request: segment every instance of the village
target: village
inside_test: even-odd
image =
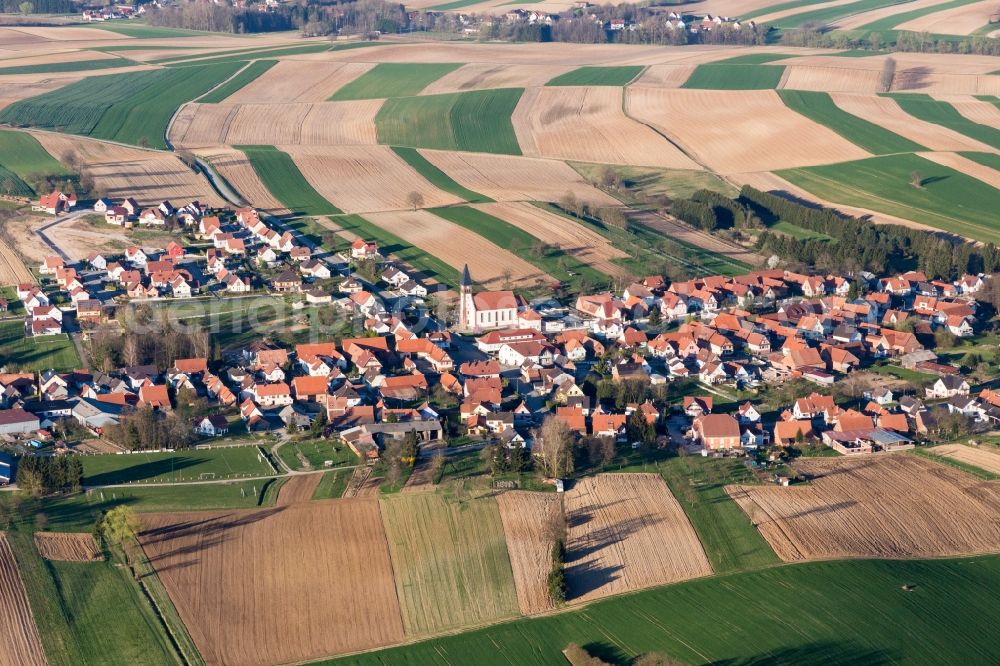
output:
[[[173,358],[161,365],[1,375],[0,434],[18,449],[58,453],[151,449],[152,443],[115,441],[110,430],[144,412],[161,419],[195,397],[201,406],[180,436],[158,440],[157,448],[175,449],[238,433],[250,444],[255,436],[309,430],[348,446],[359,459],[376,464],[388,443],[415,437],[421,451],[447,450],[450,444],[483,445],[543,453],[538,441],[547,422],[559,422],[572,442],[603,440],[611,450],[668,449],[709,456],[742,455],[774,462],[807,445],[845,456],[903,450],[942,433],[970,432],[1000,420],[1000,394],[984,386],[978,393],[960,367],[938,357],[935,349],[973,337],[979,325],[977,297],[989,276],[966,275],[953,282],[933,280],[916,271],[899,275],[809,275],[776,268],[731,277],[711,276],[673,283],[652,275],[614,292],[580,294],[571,304],[543,298],[530,301],[511,290],[484,291],[474,284],[475,266],[466,266],[455,307],[428,309],[428,288],[412,272],[380,255],[377,243],[358,239],[341,253],[325,253],[251,208],[214,212],[195,201],[177,208],[168,202],[144,209],[128,198],[120,202],[99,199],[92,208],[108,225],[142,228],[175,225],[199,241],[194,249],[173,240],[164,248],[129,246],[121,255],[94,254],[74,261],[51,255],[38,268],[42,285],[20,284],[15,292],[26,313],[25,336],[42,337],[72,331],[86,339],[95,329],[127,325],[123,313],[140,305],[210,297],[219,302],[254,294],[281,297],[297,308],[328,308],[350,323],[345,335],[287,346],[259,339],[210,357]],[[40,199],[35,208],[54,214],[73,211],[76,200],[56,192]],[[87,434],[71,448],[52,433],[64,421],[74,421]],[[902,380],[912,375],[934,378],[919,385]]]

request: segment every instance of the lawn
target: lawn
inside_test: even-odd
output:
[[[449,499],[436,492],[392,495],[381,500],[382,515],[391,554],[405,630],[408,636],[417,636],[517,616],[518,609],[512,572],[496,501],[492,497]]]
[[[341,211],[330,203],[315,190],[304,177],[289,155],[272,146],[255,145],[234,146],[246,154],[259,178],[272,194],[285,206],[299,215],[321,216],[341,213]]]
[[[903,93],[889,93],[882,95],[893,98],[902,109],[909,114],[919,119],[946,127],[996,148],[1000,148],[1000,129],[973,122],[962,115],[950,103],[936,100],[925,94]]]
[[[60,89],[14,103],[0,112],[0,121],[17,126],[28,126],[132,144],[166,149],[165,135],[168,124],[178,106],[203,94],[232,75],[240,66],[235,63],[185,68],[181,70],[151,70],[85,78]]]
[[[607,282],[608,276],[574,258],[573,255],[557,248],[540,255],[533,251],[533,247],[541,242],[538,238],[501,219],[474,208],[460,206],[433,209],[429,210],[434,214],[476,233],[500,247],[510,251],[562,282],[577,284],[582,279],[592,284]]]
[[[625,86],[637,77],[645,68],[641,66],[585,66],[570,71],[555,77],[546,83],[546,86]]]
[[[66,62],[29,65],[0,67],[0,75],[77,72],[123,67],[141,64],[124,58],[106,58],[97,60],[78,60]]]
[[[188,449],[175,452],[143,452],[123,455],[115,454],[83,456],[84,486],[98,486],[131,483],[159,483],[227,479],[237,479],[241,477],[270,475],[275,473],[257,446],[250,445],[212,449]]]
[[[831,165],[777,171],[781,177],[827,201],[871,209],[911,220],[980,241],[1000,242],[1000,232],[996,224],[996,211],[1000,206],[1000,192],[982,181],[914,155],[893,155]],[[916,173],[922,182],[919,188],[910,183]]]
[[[583,646],[607,662],[625,665],[641,654],[656,650],[684,663],[753,666],[768,664],[925,664],[929,666],[996,663],[1000,658],[1000,643],[994,641],[991,620],[997,613],[996,589],[1000,586],[1000,556],[982,556],[977,558],[927,561],[868,561],[818,562],[694,580],[598,602],[581,609],[537,619],[524,619],[467,633],[325,662],[329,664],[424,666],[469,663],[488,665],[566,663],[560,652],[571,641]]]
[[[406,97],[416,95],[433,82],[462,66],[462,63],[380,63],[356,79],[348,83],[335,92],[329,99],[335,101],[378,99],[393,97]]]
[[[286,442],[278,450],[279,456],[286,465],[294,471],[307,468],[299,458],[300,453],[308,462],[311,469],[323,469],[327,461],[331,461],[331,466],[339,466],[358,463],[358,459],[346,445],[337,446],[330,440],[317,439],[301,442]]]
[[[384,103],[375,119],[379,142],[387,145],[519,155],[521,151],[510,118],[524,89],[495,89],[414,97],[392,98]]]
[[[352,476],[353,471],[348,469],[332,470],[324,474],[317,487],[312,498],[313,500],[336,499],[342,497]]]
[[[657,464],[659,471],[684,510],[699,536],[715,572],[720,573],[760,568],[781,563],[778,558],[741,509],[726,493],[724,487],[729,484],[758,482],[739,459],[707,459],[685,456],[668,459]]]
[[[746,90],[775,89],[779,84],[784,73],[784,66],[778,66],[755,64],[734,64],[713,63],[698,65],[681,88],[694,89],[725,90]]]
[[[35,194],[29,183],[35,175],[69,175],[67,168],[49,154],[34,137],[27,133],[5,130],[0,130],[0,184],[9,177],[14,185],[13,193],[28,196]]]
[[[436,187],[472,203],[488,203],[493,201],[492,199],[463,187],[442,170],[429,161],[414,148],[398,147],[392,147],[393,151],[426,179]]]
[[[922,151],[926,148],[864,119],[849,113],[837,107],[828,93],[820,92],[789,90],[778,90],[778,94],[787,107],[828,128],[871,153],[878,155],[885,154]]]
[[[59,371],[67,371],[81,368],[82,364],[72,340],[65,334],[32,338],[24,337],[24,320],[8,320],[0,322],[0,364],[6,365],[11,370],[41,371],[52,369]]]
[[[815,239],[828,240],[833,240],[833,238],[825,234],[798,226],[784,220],[768,226],[768,230],[780,232],[797,239],[802,240],[811,240]]]
[[[177,663],[162,626],[126,569],[118,567],[110,560],[94,563],[55,562],[43,560],[35,549],[30,528],[7,533],[26,587],[50,665],[71,666],[82,664],[123,665],[172,665]]]
[[[200,98],[196,101],[203,103],[217,103],[221,102],[258,78],[276,64],[278,60],[259,60],[249,64],[241,71],[226,82]]]

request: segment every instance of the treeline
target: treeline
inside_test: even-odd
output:
[[[80,489],[83,475],[83,467],[80,458],[75,456],[49,456],[45,457],[27,456],[19,459],[17,466],[16,481],[19,489],[29,495],[51,494],[55,492],[70,491],[76,491]]]
[[[235,8],[226,4],[188,2],[162,7],[147,5],[145,16],[147,22],[151,25],[162,27],[240,34],[290,30],[300,26],[301,22],[296,23],[295,16],[302,13],[302,7],[284,6],[275,11],[261,12],[254,9]]]
[[[718,192],[707,190],[698,190],[687,199],[674,200],[670,207],[670,213],[689,224],[708,231],[745,226],[750,214],[740,202],[733,200]]]
[[[749,46],[766,44],[767,29],[759,26],[752,29],[746,26],[739,30],[726,26],[717,27],[710,31],[702,31],[692,35],[688,30],[667,28],[663,12],[655,12],[649,8],[632,6],[613,7],[609,6],[588,8],[586,12],[595,14],[598,20],[569,12],[560,14],[560,19],[550,25],[539,23],[531,24],[521,21],[511,23],[498,19],[483,25],[480,34],[480,38],[516,41],[547,42],[651,44],[662,45],[708,44]],[[622,18],[629,23],[635,23],[635,29],[611,30],[605,27],[610,20]]]
[[[7,13],[64,14],[78,12],[78,5],[71,0],[28,0],[27,4],[31,6],[28,12],[22,12],[22,7],[25,3],[25,0],[0,0],[0,12]]]
[[[106,325],[97,328],[90,334],[89,349],[92,364],[106,372],[116,368],[143,365],[152,365],[165,370],[178,358],[214,358],[218,350],[213,345],[209,332],[193,324],[179,324],[169,319],[169,311],[165,309],[158,311],[159,317],[154,317],[153,312],[148,306],[140,306],[135,310],[122,309],[118,317],[121,326]]]
[[[1000,266],[1000,253],[993,243],[981,245],[959,240],[949,240],[931,232],[894,225],[876,225],[868,221],[843,215],[832,209],[810,207],[744,185],[737,201],[767,224],[782,221],[829,237],[833,241],[822,238],[801,239],[765,231],[757,239],[758,250],[811,266],[880,272],[909,270],[916,268],[935,278],[953,279],[965,273],[995,272]]]
[[[170,412],[166,413],[156,412],[151,407],[143,407],[137,410],[123,414],[118,424],[107,426],[104,431],[104,436],[111,441],[129,450],[152,450],[168,448],[172,449],[185,448],[194,441],[193,426],[178,413]]]
[[[303,7],[289,7],[296,25],[300,27],[304,36],[318,36],[334,34],[356,34],[366,35],[376,33],[394,34],[408,31],[412,27],[407,10],[402,4],[389,2],[382,0],[360,0],[356,2],[347,2],[336,4],[310,4]]]
[[[819,26],[809,26],[801,28],[783,31],[780,43],[790,46],[820,48],[884,50],[893,50],[907,52],[949,53],[987,55],[1000,56],[1000,39],[978,35],[956,40],[938,38],[928,33],[900,31],[886,38],[877,32],[860,35],[852,34],[841,31],[827,31]]]

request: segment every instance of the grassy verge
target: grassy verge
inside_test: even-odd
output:
[[[327,472],[324,474],[317,487],[312,498],[314,500],[334,499],[341,498],[346,490],[353,472],[353,470],[344,469]]]

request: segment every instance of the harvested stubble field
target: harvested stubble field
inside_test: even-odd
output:
[[[249,160],[243,152],[233,148],[219,146],[197,151],[198,155],[210,162],[219,174],[246,200],[255,207],[276,215],[283,215],[290,212],[281,202],[276,199],[261,181]]]
[[[998,4],[993,0],[984,0],[963,5],[924,15],[897,25],[894,29],[918,32],[957,35],[970,35],[989,23],[991,19],[995,19],[998,11]]]
[[[516,615],[518,607],[511,567],[496,501],[492,496],[449,501],[437,493],[413,493],[386,497],[380,502],[407,636],[412,637],[489,622]]]
[[[478,234],[423,210],[411,211],[401,211],[366,214],[365,219],[446,263],[459,271],[467,264],[474,266],[474,280],[487,287],[500,288],[505,272],[509,270],[513,285],[529,285],[540,279],[550,283],[554,280],[523,259],[485,239]]]
[[[91,562],[103,560],[103,555],[91,533],[71,533],[35,532],[34,539],[36,546],[41,556],[48,560],[75,562]]]
[[[865,158],[868,153],[831,130],[789,109],[774,90],[748,91],[665,90],[632,87],[627,90],[627,109],[635,117],[656,127],[665,134],[672,137],[690,153],[716,171],[726,173],[769,170],[793,166],[805,166]]]
[[[887,558],[958,556],[1000,551],[1000,484],[981,481],[962,471],[909,454],[889,454],[867,459],[814,459],[797,461],[795,468],[813,479],[809,484],[795,487],[731,486],[726,491],[745,511],[778,555],[785,561],[862,557]]]
[[[5,535],[0,531],[0,662],[14,666],[45,666],[47,661],[28,597],[13,554]]]
[[[780,87],[786,89],[828,92],[842,92],[874,94],[880,91],[880,72],[873,70],[862,70],[832,65],[828,66],[786,66],[786,74]]]
[[[921,120],[905,112],[894,99],[885,97],[839,93],[833,93],[831,97],[836,105],[844,111],[860,117],[932,150],[951,151],[975,151],[992,152],[992,147],[952,130],[937,124]]]
[[[27,282],[32,282],[34,278],[30,271],[25,265],[14,249],[5,241],[0,238],[0,286],[12,285]]]
[[[99,141],[46,132],[34,132],[34,136],[50,154],[58,157],[74,151],[88,167],[87,173],[93,177],[96,187],[104,191],[106,196],[116,199],[133,197],[142,205],[155,204],[166,200],[184,204],[196,199],[212,207],[224,207],[226,203],[202,176],[190,169],[174,154],[128,147]]]
[[[469,63],[438,79],[423,89],[421,94],[433,94],[497,88],[524,88],[541,86],[553,78],[570,70],[571,66],[538,64],[512,66],[504,64],[482,63]]]
[[[1000,449],[989,447],[973,447],[960,444],[950,444],[932,447],[928,451],[934,454],[942,456],[983,469],[994,474],[1000,474]]]
[[[340,88],[370,70],[374,65],[369,63],[314,62],[309,61],[283,60],[250,84],[228,98],[226,102],[235,104],[258,103],[264,100],[280,100],[287,103],[314,102],[325,101]]]
[[[377,143],[374,119],[382,104],[382,100],[361,100],[363,101],[280,104],[188,104],[181,110],[171,128],[171,139],[177,146],[190,148],[223,144],[236,145],[348,145]]]
[[[325,198],[346,213],[361,213],[411,209],[413,205],[409,200],[410,193],[417,192],[423,197],[423,206],[432,207],[461,203],[462,199],[438,189],[421,176],[390,148],[385,146],[279,146],[279,149],[290,155],[307,181]]]
[[[302,502],[307,502],[311,500],[322,478],[322,474],[318,473],[291,475],[280,488],[275,506],[283,507]]]
[[[513,573],[519,607],[523,614],[532,614],[546,611],[554,607],[547,590],[547,577],[551,569],[553,542],[547,538],[546,529],[553,517],[562,513],[562,498],[553,493],[544,493],[520,491],[502,493],[497,498]]]
[[[567,193],[571,193],[580,201],[603,207],[620,205],[618,201],[589,184],[573,169],[562,161],[522,157],[441,151],[421,150],[420,152],[426,159],[446,173],[462,186],[498,201],[520,201],[524,200],[557,201]]]
[[[143,515],[140,542],[207,664],[254,666],[312,660],[335,654],[371,648],[403,640],[403,630],[387,545],[376,500],[328,500],[303,503],[277,509],[212,513],[198,512]]]
[[[698,165],[653,130],[626,116],[622,108],[623,89],[614,87],[544,87],[525,90],[512,116],[512,120],[519,144],[525,155],[601,163],[692,169],[700,169]]]
[[[500,219],[520,229],[545,242],[556,246],[578,261],[612,277],[624,277],[629,273],[625,268],[610,261],[627,257],[626,253],[616,248],[602,235],[581,224],[568,223],[567,219],[548,212],[526,202],[479,204],[475,208]]]
[[[585,602],[606,596],[711,574],[712,570],[698,537],[681,507],[660,476],[653,474],[604,474],[579,480],[565,495],[565,508],[568,526],[566,573],[571,602]]]

